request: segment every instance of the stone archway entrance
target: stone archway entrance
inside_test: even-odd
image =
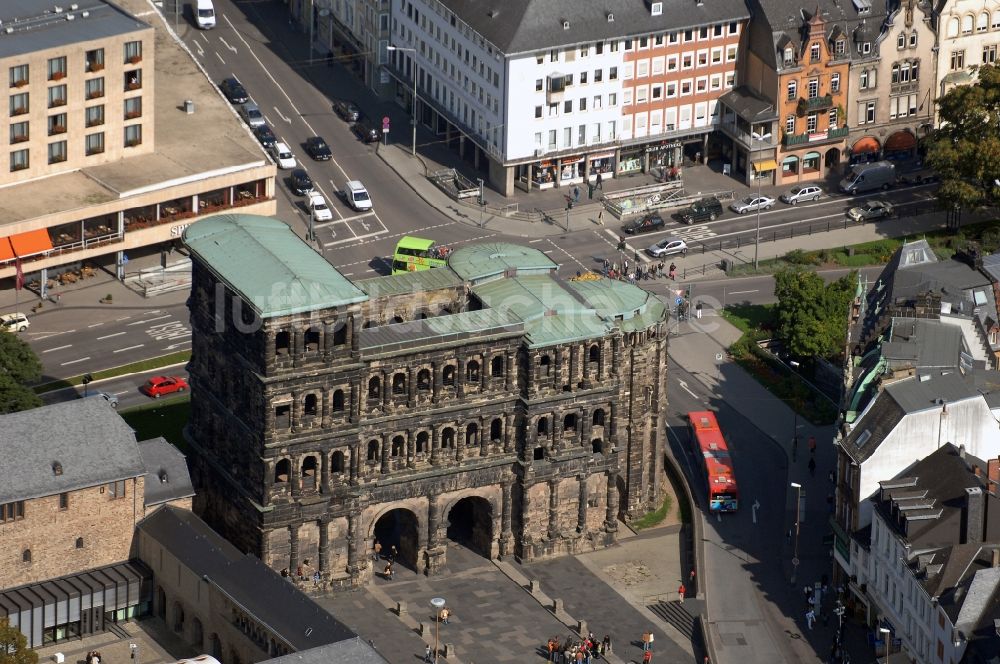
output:
[[[461,499],[452,506],[448,514],[447,538],[464,546],[487,558],[491,558],[493,538],[493,512],[491,504],[486,499],[476,496],[472,496]]]
[[[418,572],[417,560],[418,546],[418,521],[416,516],[412,511],[402,508],[397,508],[389,511],[379,517],[374,526],[373,535],[382,545],[382,556],[389,556],[392,546],[396,546],[399,553],[395,562]],[[382,572],[379,568],[375,572]]]

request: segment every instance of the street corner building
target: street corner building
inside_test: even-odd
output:
[[[279,220],[251,215],[226,215],[192,224],[183,237],[192,254],[192,412],[187,432],[197,493],[194,510],[240,549],[257,555],[275,570],[316,570],[337,586],[357,585],[370,579],[373,543],[398,547],[398,562],[430,575],[445,565],[447,540],[459,541],[487,557],[511,556],[529,560],[596,549],[616,542],[618,518],[630,519],[658,506],[666,483],[663,468],[667,352],[666,309],[657,298],[637,287],[595,276],[565,281],[556,275],[557,265],[540,251],[515,244],[482,242],[452,252],[447,267],[350,282]]]

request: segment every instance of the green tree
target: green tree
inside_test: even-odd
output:
[[[927,139],[927,164],[937,171],[941,179],[941,186],[937,194],[939,204],[947,209],[956,206],[974,208],[994,204],[1000,199],[1000,127],[1000,66],[993,64],[978,68],[978,79],[975,84],[955,87],[937,101],[940,125]]]
[[[790,353],[799,357],[834,357],[843,351],[849,305],[854,292],[856,276],[853,272],[827,285],[815,272],[798,268],[788,268],[775,273],[775,294],[778,299],[776,310],[777,336]]]
[[[38,380],[41,376],[42,366],[38,358],[28,344],[14,334],[6,331],[0,331],[0,413],[9,413],[29,409],[42,405],[41,399],[25,384]]]
[[[37,664],[38,656],[35,651],[27,647],[27,639],[18,628],[10,626],[8,618],[0,618],[0,664]]]

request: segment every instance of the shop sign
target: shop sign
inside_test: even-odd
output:
[[[682,142],[678,141],[674,141],[672,142],[666,142],[656,145],[649,145],[645,146],[645,152],[650,153],[663,151],[682,147]]]
[[[826,140],[829,134],[825,131],[821,132],[817,132],[808,134],[808,140],[809,142]]]
[[[171,227],[170,232],[171,237],[177,237],[181,235],[185,229],[191,225],[190,223],[186,224],[182,224]]]

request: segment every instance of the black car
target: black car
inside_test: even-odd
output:
[[[305,195],[313,191],[314,187],[311,179],[307,172],[303,169],[294,169],[291,173],[289,182],[291,190],[298,195]]]
[[[254,134],[263,147],[270,148],[276,143],[276,136],[268,125],[264,124],[263,125],[259,125],[253,129]]]
[[[358,119],[352,127],[353,131],[359,136],[364,143],[378,142],[382,137],[382,132],[380,126],[376,125],[371,119],[364,115],[359,114]]]
[[[306,151],[312,159],[319,161],[324,161],[329,160],[333,157],[331,151],[324,139],[318,136],[314,136],[307,139],[305,146]]]
[[[345,100],[338,100],[333,105],[334,112],[344,120],[348,122],[356,122],[360,115],[360,110],[353,102]]]
[[[651,213],[641,218],[635,219],[629,222],[625,223],[622,227],[623,232],[630,234],[637,234],[650,232],[660,230],[665,227],[666,223],[664,219],[657,213]]]
[[[242,85],[235,77],[231,77],[224,80],[220,83],[219,88],[231,104],[242,104],[248,101],[249,97],[245,89]]]
[[[713,221],[723,213],[723,207],[721,203],[717,198],[709,197],[697,201],[688,207],[681,210],[674,215],[680,220],[688,225],[698,222],[709,221]]]

